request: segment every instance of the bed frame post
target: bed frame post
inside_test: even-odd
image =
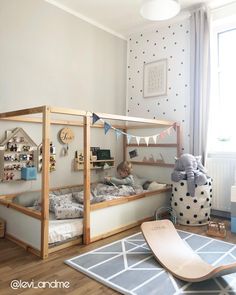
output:
[[[177,157],[180,157],[182,153],[182,129],[180,125],[180,124],[177,123],[176,125],[176,129],[177,145]]]
[[[123,160],[126,161],[127,159],[127,139],[126,135],[123,135]],[[123,132],[127,133],[127,128],[125,128],[124,130],[123,128]]]
[[[43,158],[42,167],[42,186],[41,190],[42,194],[42,204],[41,225],[41,258],[43,258],[44,259],[48,257],[48,247],[49,213],[49,171],[50,149],[50,107],[46,106],[45,105],[43,112],[42,138],[42,149],[43,155],[42,160]]]
[[[84,217],[83,226],[84,224],[83,231],[83,243],[85,244],[89,244],[90,242],[90,133],[91,129],[90,122],[90,115],[86,115],[85,117],[84,115],[84,142],[83,140],[84,148]]]

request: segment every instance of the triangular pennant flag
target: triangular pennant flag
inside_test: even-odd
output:
[[[106,135],[107,133],[111,128],[111,125],[106,122],[104,124],[104,131]]]
[[[131,140],[132,136],[128,134],[126,135],[127,137],[127,144],[129,144]]]
[[[137,136],[136,137],[136,141],[139,146],[140,140],[141,138]]]
[[[116,140],[118,140],[119,136],[122,134],[120,130],[119,129],[115,129],[116,136]]]
[[[147,147],[148,146],[150,137],[145,137],[144,139],[146,143]]]
[[[173,125],[174,130],[176,131],[177,127],[176,121]]]
[[[171,127],[166,130],[166,131],[169,136],[171,133],[171,128],[173,127]]]
[[[100,119],[100,117],[94,113],[92,115],[92,124],[93,124]]]
[[[154,135],[152,137],[155,144],[156,144],[157,140],[157,137],[160,135],[158,134]]]
[[[160,135],[160,139],[163,139],[164,137],[164,132],[161,132]]]

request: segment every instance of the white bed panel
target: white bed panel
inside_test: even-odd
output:
[[[16,210],[0,205],[0,217],[4,219],[6,222],[6,232],[11,235],[23,242],[35,248],[36,249],[40,250],[41,246],[41,221],[35,218],[31,217]]]
[[[145,218],[153,216],[156,209],[163,206],[168,206],[170,203],[170,196],[171,192],[165,192],[160,194],[151,196],[144,198],[114,206],[108,207],[93,211],[91,211],[90,230],[91,228],[91,238],[95,237],[128,225],[136,222]]]

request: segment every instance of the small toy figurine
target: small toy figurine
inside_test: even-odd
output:
[[[208,228],[206,234],[210,236],[220,237],[225,238],[226,236],[226,231],[225,224],[222,222],[216,223],[218,222],[209,221]]]

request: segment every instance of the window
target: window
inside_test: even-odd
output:
[[[216,29],[213,35],[211,52],[212,60],[212,72],[211,95],[211,100],[210,117],[208,145],[209,152],[236,152],[236,23],[233,27],[227,28]]]

